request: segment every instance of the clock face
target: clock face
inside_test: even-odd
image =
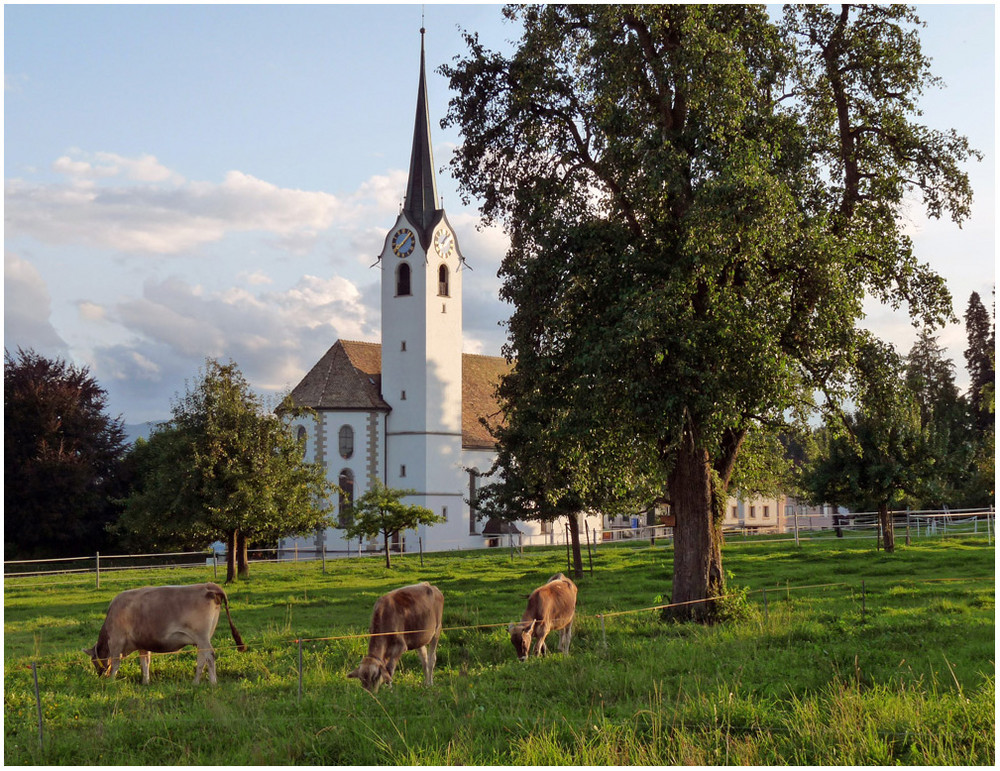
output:
[[[394,233],[391,240],[391,247],[393,252],[400,258],[404,258],[410,255],[413,251],[415,247],[415,234],[410,230],[405,228],[401,228]]]
[[[455,242],[453,234],[446,228],[441,228],[435,233],[434,240],[434,246],[436,251],[440,257],[445,258],[449,257],[454,249]]]

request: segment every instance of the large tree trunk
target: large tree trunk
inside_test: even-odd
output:
[[[249,577],[248,549],[248,539],[246,535],[243,531],[239,531],[237,535],[237,573],[239,578],[246,579]]]
[[[894,553],[894,538],[893,519],[890,513],[888,503],[884,503],[879,505],[878,511],[880,528],[882,532],[884,550],[888,553]]]
[[[687,603],[680,606],[666,609],[663,616],[674,619],[708,622],[714,619],[716,612],[716,599],[724,593],[724,574],[722,568],[721,541],[721,524],[714,515],[712,472],[707,451],[697,447],[689,433],[678,453],[668,481],[672,510],[675,516],[672,603]]]
[[[579,533],[579,521],[576,513],[569,513],[568,517],[571,541],[573,560],[573,577],[578,580],[583,577],[583,568],[581,548]]]
[[[236,562],[237,554],[237,534],[235,530],[227,533],[226,576],[226,584],[234,582],[237,576]]]

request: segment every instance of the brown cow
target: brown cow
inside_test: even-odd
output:
[[[391,685],[396,666],[403,652],[416,649],[424,668],[425,684],[433,685],[433,671],[436,661],[436,650],[442,629],[443,595],[439,589],[426,582],[396,589],[380,597],[375,604],[369,630],[370,635],[367,654],[362,660],[358,668],[348,674],[348,678],[358,678],[366,690],[376,694],[382,682]]]
[[[95,647],[83,651],[90,656],[98,675],[114,678],[123,658],[134,651],[138,651],[143,683],[148,684],[151,653],[172,653],[188,645],[198,646],[194,684],[199,683],[202,673],[207,669],[210,682],[216,684],[215,653],[210,643],[220,616],[220,608],[225,607],[233,637],[240,651],[245,651],[246,647],[231,619],[226,592],[214,582],[194,585],[146,587],[123,591],[112,599]]]
[[[533,636],[537,641],[536,655],[541,656],[548,652],[544,640],[550,631],[560,630],[559,650],[563,653],[568,653],[571,637],[577,594],[577,586],[560,572],[549,579],[547,583],[533,591],[528,600],[528,604],[520,622],[510,625],[508,630],[518,659],[524,661],[529,657]]]

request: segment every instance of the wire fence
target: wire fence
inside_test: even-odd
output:
[[[301,701],[304,691],[303,644],[333,641],[364,640],[377,636],[399,635],[399,632],[359,632],[336,635],[291,637],[265,643],[244,642],[242,649],[236,643],[215,645],[210,650],[238,649],[243,650],[258,648],[271,650],[283,648],[297,654],[297,699]],[[601,638],[600,649],[606,652],[608,648],[607,625],[609,621],[627,616],[654,613],[710,602],[718,602],[737,596],[747,597],[744,593],[673,603],[663,603],[637,608],[604,611],[590,614],[576,614],[573,621],[575,627],[580,620],[594,621],[594,630],[599,625]],[[75,652],[71,661],[67,653],[35,658],[22,668],[31,672],[38,717],[38,739],[40,747],[44,745],[44,722],[41,689],[39,685],[39,673],[41,669],[91,668],[92,663],[81,660]],[[861,620],[864,621],[867,610],[868,587],[863,579],[859,583],[847,581],[830,583],[778,587],[770,587],[772,598],[784,592],[787,599],[791,592],[826,591],[845,586],[860,603]],[[995,583],[995,576],[981,577],[908,579],[908,583]],[[466,624],[442,627],[441,634],[465,630],[485,631],[508,626],[508,621]],[[768,586],[751,592],[760,596],[764,621],[769,621]],[[180,650],[171,652],[149,652],[150,658],[198,653],[199,649],[189,646]],[[186,556],[192,553],[179,553],[171,556]]]
[[[13,588],[27,585],[24,579],[40,578],[45,580],[33,584],[41,587],[74,585],[92,582],[99,588],[102,580],[114,579],[115,572],[130,570],[159,570],[185,568],[206,568],[212,571],[213,580],[217,580],[220,566],[225,570],[227,554],[209,549],[197,551],[141,554],[111,554],[37,560],[12,560],[4,562],[4,585]],[[983,537],[991,546],[995,528],[994,510],[990,507],[983,509],[947,509],[891,512],[894,531],[907,543],[923,538]],[[885,539],[877,511],[834,515],[832,527],[818,530],[795,529],[790,532],[771,532],[745,527],[723,527],[723,538],[744,543],[770,544],[784,542],[804,543],[836,537],[848,540],[870,540],[877,548]],[[592,560],[592,551],[610,545],[672,543],[673,527],[661,525],[587,530],[581,533],[581,546],[585,546]],[[273,549],[251,549],[248,554],[250,563],[320,562],[325,574],[327,561],[345,558],[382,559],[382,551],[349,551],[293,546]],[[497,537],[499,546],[511,553],[553,545],[566,546],[569,561],[570,536],[567,525],[566,532],[529,536],[522,534],[505,534]],[[424,554],[422,539],[418,539],[419,552],[408,552],[412,556]],[[445,549],[435,549],[435,553],[454,550],[444,543]]]

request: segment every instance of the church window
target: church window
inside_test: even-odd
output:
[[[407,349],[406,345],[406,341],[404,340],[405,341],[401,341],[401,349],[400,347],[401,352],[405,352]]]
[[[449,280],[448,269],[446,265],[440,265],[438,272],[439,296],[449,297]]]
[[[476,534],[476,517],[478,505],[477,494],[478,473],[476,469],[469,469],[469,518],[469,535]]]
[[[402,391],[401,392],[401,400],[406,400],[406,391],[404,390]]]
[[[396,282],[396,296],[407,296],[411,295],[411,270],[409,264],[403,263],[397,267]]]
[[[406,477],[406,467],[404,463],[400,468],[400,477]]]
[[[342,528],[348,527],[353,521],[354,473],[349,469],[345,469],[340,472],[338,484],[341,489],[338,501],[338,526]]]
[[[305,427],[300,425],[297,429],[296,437],[297,443],[301,446],[304,457],[306,451],[307,431]]]
[[[342,458],[347,459],[352,458],[354,451],[354,431],[351,426],[344,424],[339,431],[339,452]]]
[[[442,516],[445,522],[447,522],[448,518],[448,511],[447,506],[443,506],[442,509]]]

